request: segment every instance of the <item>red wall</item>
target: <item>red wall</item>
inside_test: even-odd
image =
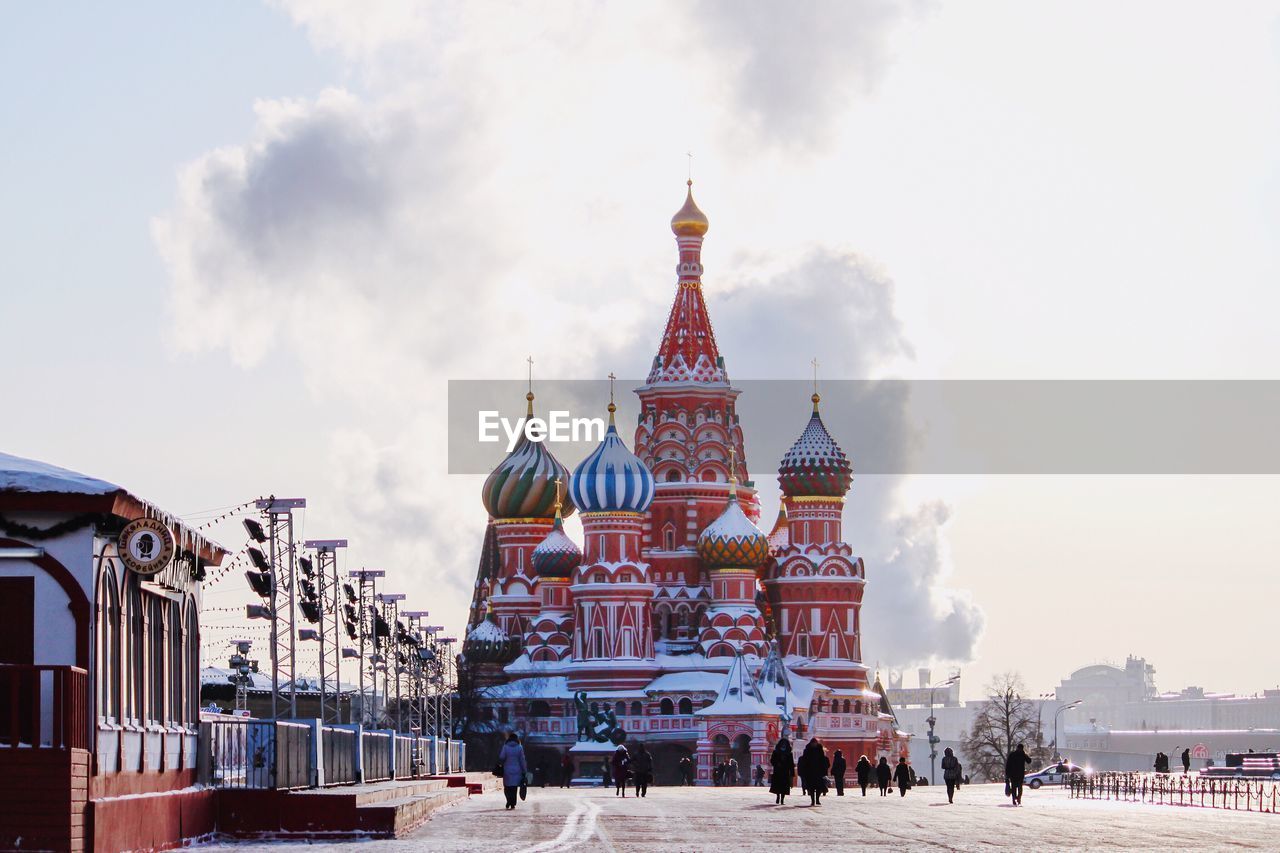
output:
[[[89,754],[86,750],[24,749],[0,749],[0,849],[49,849],[63,851],[81,851],[86,849],[85,808],[87,799]]]

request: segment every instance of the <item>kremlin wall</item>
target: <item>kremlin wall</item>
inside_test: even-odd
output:
[[[543,443],[523,438],[484,483],[482,499],[489,516],[461,664],[478,686],[475,730],[521,733],[532,765],[558,769],[567,750],[577,779],[597,779],[617,742],[642,740],[654,755],[657,782],[677,782],[683,757],[692,759],[697,784],[711,785],[714,766],[735,758],[743,782],[752,766],[765,764],[778,737],[820,738],[830,751],[840,747],[850,759],[905,755],[909,736],[899,729],[884,689],[861,662],[861,604],[867,579],[864,563],[842,539],[843,502],[852,484],[852,463],[823,423],[816,386],[808,419],[797,410],[798,437],[777,468],[784,504],[770,533],[759,528],[760,505],[748,471],[745,438],[724,358],[718,349],[702,288],[701,247],[710,223],[692,199],[691,184],[687,199],[670,223],[679,249],[674,303],[645,384],[636,390],[641,406],[631,450],[618,432],[612,398],[604,440],[570,473]],[[581,546],[567,535],[562,518],[577,511],[583,527]],[[535,411],[532,389],[526,398],[528,417]]]

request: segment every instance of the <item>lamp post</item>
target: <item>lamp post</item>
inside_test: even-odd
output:
[[[929,704],[930,714],[926,721],[929,725],[928,736],[928,741],[930,749],[930,756],[931,768],[929,782],[936,785],[936,759],[937,755],[936,746],[941,740],[935,735],[936,719],[934,715],[934,691],[938,688],[944,686],[950,686],[959,680],[959,675],[952,675],[952,677],[929,687]]]
[[[1078,699],[1072,702],[1062,706],[1055,712],[1054,719],[1054,736],[1055,760],[1061,760],[1061,753],[1058,740],[1058,717],[1065,711],[1069,709],[1074,708],[1082,704],[1084,700]]]

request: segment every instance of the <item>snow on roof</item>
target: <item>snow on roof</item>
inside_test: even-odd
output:
[[[566,699],[573,698],[574,694],[568,687],[567,678],[563,676],[534,676],[515,680],[504,684],[493,685],[482,691],[487,698],[498,699],[529,699],[536,698],[547,699],[551,698]]]
[[[687,671],[668,673],[657,677],[644,688],[645,693],[664,692],[693,692],[697,691],[712,692],[718,692],[723,685],[725,676],[721,673],[712,671]]]
[[[95,495],[103,495],[123,490],[120,486],[99,479],[35,460],[27,459],[0,452],[0,491],[36,493],[61,493]]]
[[[761,696],[742,655],[736,655],[717,698],[712,704],[695,712],[697,716],[758,716],[762,715],[775,716],[779,713],[777,708],[766,703]]]

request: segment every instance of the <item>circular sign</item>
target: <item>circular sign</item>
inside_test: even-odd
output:
[[[127,567],[138,574],[150,576],[159,572],[168,566],[173,556],[174,548],[173,536],[166,525],[159,520],[148,518],[141,518],[127,524],[121,532],[118,539],[118,550],[121,558]]]

